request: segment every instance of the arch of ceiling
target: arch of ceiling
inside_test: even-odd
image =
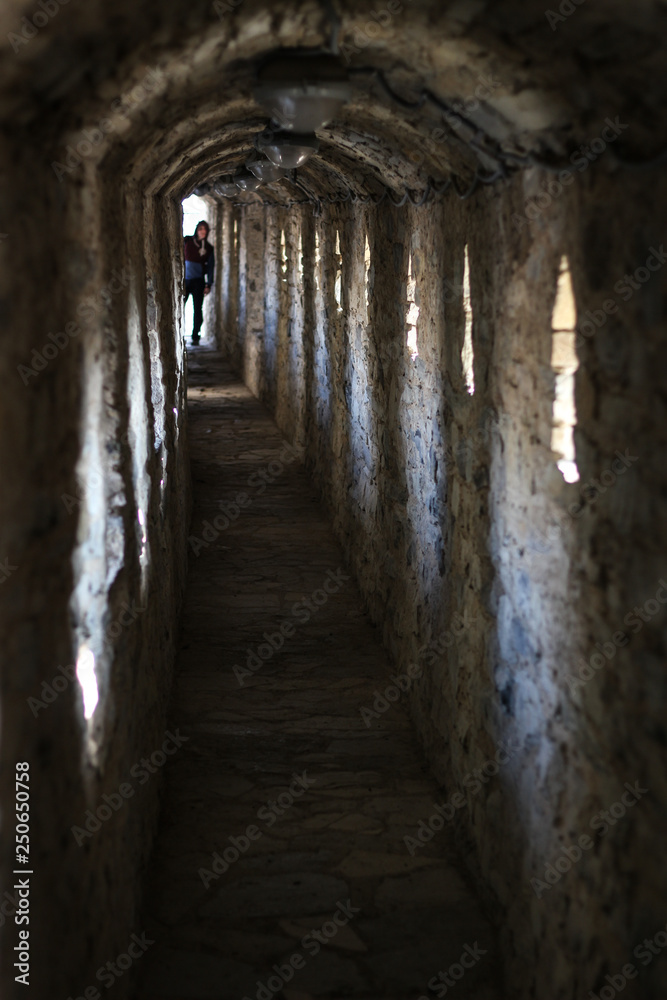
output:
[[[252,150],[252,139],[268,120],[251,96],[257,62],[278,47],[325,46],[331,37],[325,2],[301,0],[268,5],[264,0],[177,0],[159,7],[159,19],[133,0],[115,0],[113,18],[102,0],[91,0],[80,10],[63,3],[50,23],[16,53],[9,53],[7,39],[33,8],[26,0],[8,0],[0,19],[0,91],[0,107],[13,110],[7,126],[35,136],[45,154],[56,160],[103,122],[112,123],[88,159],[90,164],[132,181],[148,194],[184,195],[198,183],[241,167]],[[412,99],[425,87],[462,113],[472,128],[460,127],[429,102],[416,112],[394,102],[370,75],[356,75],[353,97],[333,123],[319,131],[320,151],[300,170],[298,187],[290,179],[262,188],[262,198],[285,203],[305,192],[314,197],[354,194],[379,196],[386,186],[394,193],[423,190],[431,178],[438,182],[453,174],[469,180],[478,164],[491,171],[494,162],[472,151],[467,141],[475,134],[512,149],[545,149],[559,155],[578,137],[595,136],[593,78],[582,73],[575,44],[587,45],[590,59],[600,47],[598,12],[579,12],[569,25],[564,58],[540,64],[539,45],[563,46],[566,33],[545,32],[543,0],[525,0],[520,11],[507,0],[499,0],[491,12],[481,0],[434,0],[408,6],[408,0],[389,0],[385,5],[357,0],[335,0],[341,60],[355,72],[364,67],[380,70],[397,93]],[[647,13],[640,3],[634,15],[634,34],[626,32],[640,59],[614,67],[617,79],[650,63]],[[619,42],[622,26],[606,27],[606,54]],[[612,69],[598,59],[596,79],[608,84]],[[500,30],[503,22],[522,29],[514,37]],[[533,59],[526,57],[526,40],[535,37]],[[639,102],[632,137],[639,136]],[[256,196],[239,195],[239,200],[256,201]]]
[[[278,10],[256,0],[244,0],[224,18],[215,18],[183,33],[179,43],[157,45],[162,25],[154,25],[153,45],[138,46],[113,73],[99,72],[97,85],[82,88],[81,81],[61,79],[62,57],[50,74],[38,73],[30,91],[34,96],[45,89],[55,108],[50,128],[55,156],[111,116],[112,126],[90,158],[104,170],[131,179],[149,194],[184,195],[199,182],[237,169],[252,151],[252,138],[269,120],[252,99],[251,88],[257,61],[278,47],[326,45],[328,28],[321,4],[301,2],[286,3]],[[519,148],[539,141],[558,149],[558,130],[572,127],[574,111],[555,89],[540,85],[531,70],[498,39],[487,38],[484,46],[476,38],[463,36],[448,12],[452,5],[431,3],[408,9],[403,23],[397,13],[394,26],[366,35],[372,5],[343,3],[339,35],[343,62],[382,70],[396,92],[412,99],[426,86],[450,105],[458,101],[466,119],[491,140]],[[418,111],[407,110],[391,100],[370,76],[356,75],[353,97],[336,120],[319,132],[321,150],[299,171],[299,188],[287,180],[262,188],[263,196],[284,203],[305,190],[315,196],[353,193],[379,195],[385,186],[394,192],[423,190],[431,178],[439,182],[453,172],[469,179],[480,160],[464,141],[473,132],[454,126],[430,103]],[[52,25],[64,24],[70,8],[64,6]],[[98,5],[92,0],[93,14],[105,24]],[[114,115],[111,110],[120,106],[124,113]]]

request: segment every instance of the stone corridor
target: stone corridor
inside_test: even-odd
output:
[[[662,1000],[667,997],[667,670],[667,0],[563,0],[389,0],[7,0],[0,8],[0,873],[0,995],[3,1000],[557,1000]]]
[[[154,944],[138,964],[136,1000],[269,1000],[308,1000],[313,997],[413,1000],[431,989],[465,1000],[501,1000],[494,936],[466,880],[447,825],[418,849],[404,840],[457,790],[439,788],[428,770],[403,704],[387,701],[376,717],[361,714],[390,683],[390,664],[305,471],[267,413],[215,351],[202,347],[189,352],[189,419],[194,497],[189,570],[169,729],[185,742],[166,767],[166,791],[146,895],[144,925]],[[495,780],[512,780],[510,763]],[[261,647],[266,659],[246,660]],[[278,649],[270,655],[264,632]]]

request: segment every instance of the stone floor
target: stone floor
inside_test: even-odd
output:
[[[154,943],[136,965],[136,1000],[299,1000],[334,998],[500,1000],[495,935],[482,915],[456,857],[447,827],[411,857],[403,839],[446,798],[426,769],[411,725],[399,702],[366,727],[359,709],[372,706],[375,691],[389,684],[390,664],[353,581],[348,577],[340,549],[303,467],[291,455],[270,416],[212,349],[189,349],[189,412],[195,506],[191,530],[190,571],[169,729],[188,739],[167,764],[163,812],[148,883],[143,925]]]

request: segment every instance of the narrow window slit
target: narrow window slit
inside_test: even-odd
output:
[[[413,360],[419,355],[418,344],[418,331],[417,326],[420,312],[419,307],[416,303],[416,280],[413,273],[413,255],[410,251],[408,266],[407,289],[407,310],[406,321],[407,331],[406,342],[410,355]]]
[[[563,255],[560,264],[556,294],[552,316],[552,345],[551,364],[554,375],[555,387],[552,414],[551,448],[556,457],[556,463],[566,482],[578,482],[579,478],[574,439],[574,429],[577,422],[575,398],[575,376],[578,369],[578,360],[576,350],[576,308],[568,259]]]
[[[472,336],[473,328],[473,316],[470,281],[470,269],[468,249],[467,244],[464,249],[463,301],[465,324],[464,341],[461,353],[461,363],[468,393],[473,396],[475,390],[474,373],[474,353]]]
[[[340,234],[338,230],[336,232],[335,255],[336,275],[335,279],[334,292],[338,313],[342,312],[342,261],[340,239]]]

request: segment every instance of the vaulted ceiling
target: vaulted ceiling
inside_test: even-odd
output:
[[[322,2],[261,3],[254,0],[172,0],[160,6],[160,20],[135,0],[67,2],[48,0],[49,22],[36,29],[34,5],[12,0],[0,14],[2,108],[7,130],[21,133],[51,160],[61,161],[69,144],[75,149],[89,130],[100,127],[104,137],[90,157],[104,170],[131,180],[147,193],[188,194],[195,185],[242,167],[268,118],[251,96],[257,63],[278,47],[327,46],[335,36],[342,63],[350,70],[354,93],[335,120],[319,131],[320,149],[294,176],[264,187],[259,194],[239,194],[238,201],[274,200],[283,203],[306,198],[380,197],[387,189],[395,201],[409,190],[413,199],[453,178],[462,195],[476,175],[487,178],[535,162],[567,163],[572,151],[600,136],[606,117],[622,125],[605,168],[616,169],[620,155],[652,158],[664,133],[667,86],[664,61],[667,8],[664,3],[636,0],[634,4],[564,0],[549,13],[541,0],[457,0],[447,3],[392,0],[386,4],[357,2]]]

